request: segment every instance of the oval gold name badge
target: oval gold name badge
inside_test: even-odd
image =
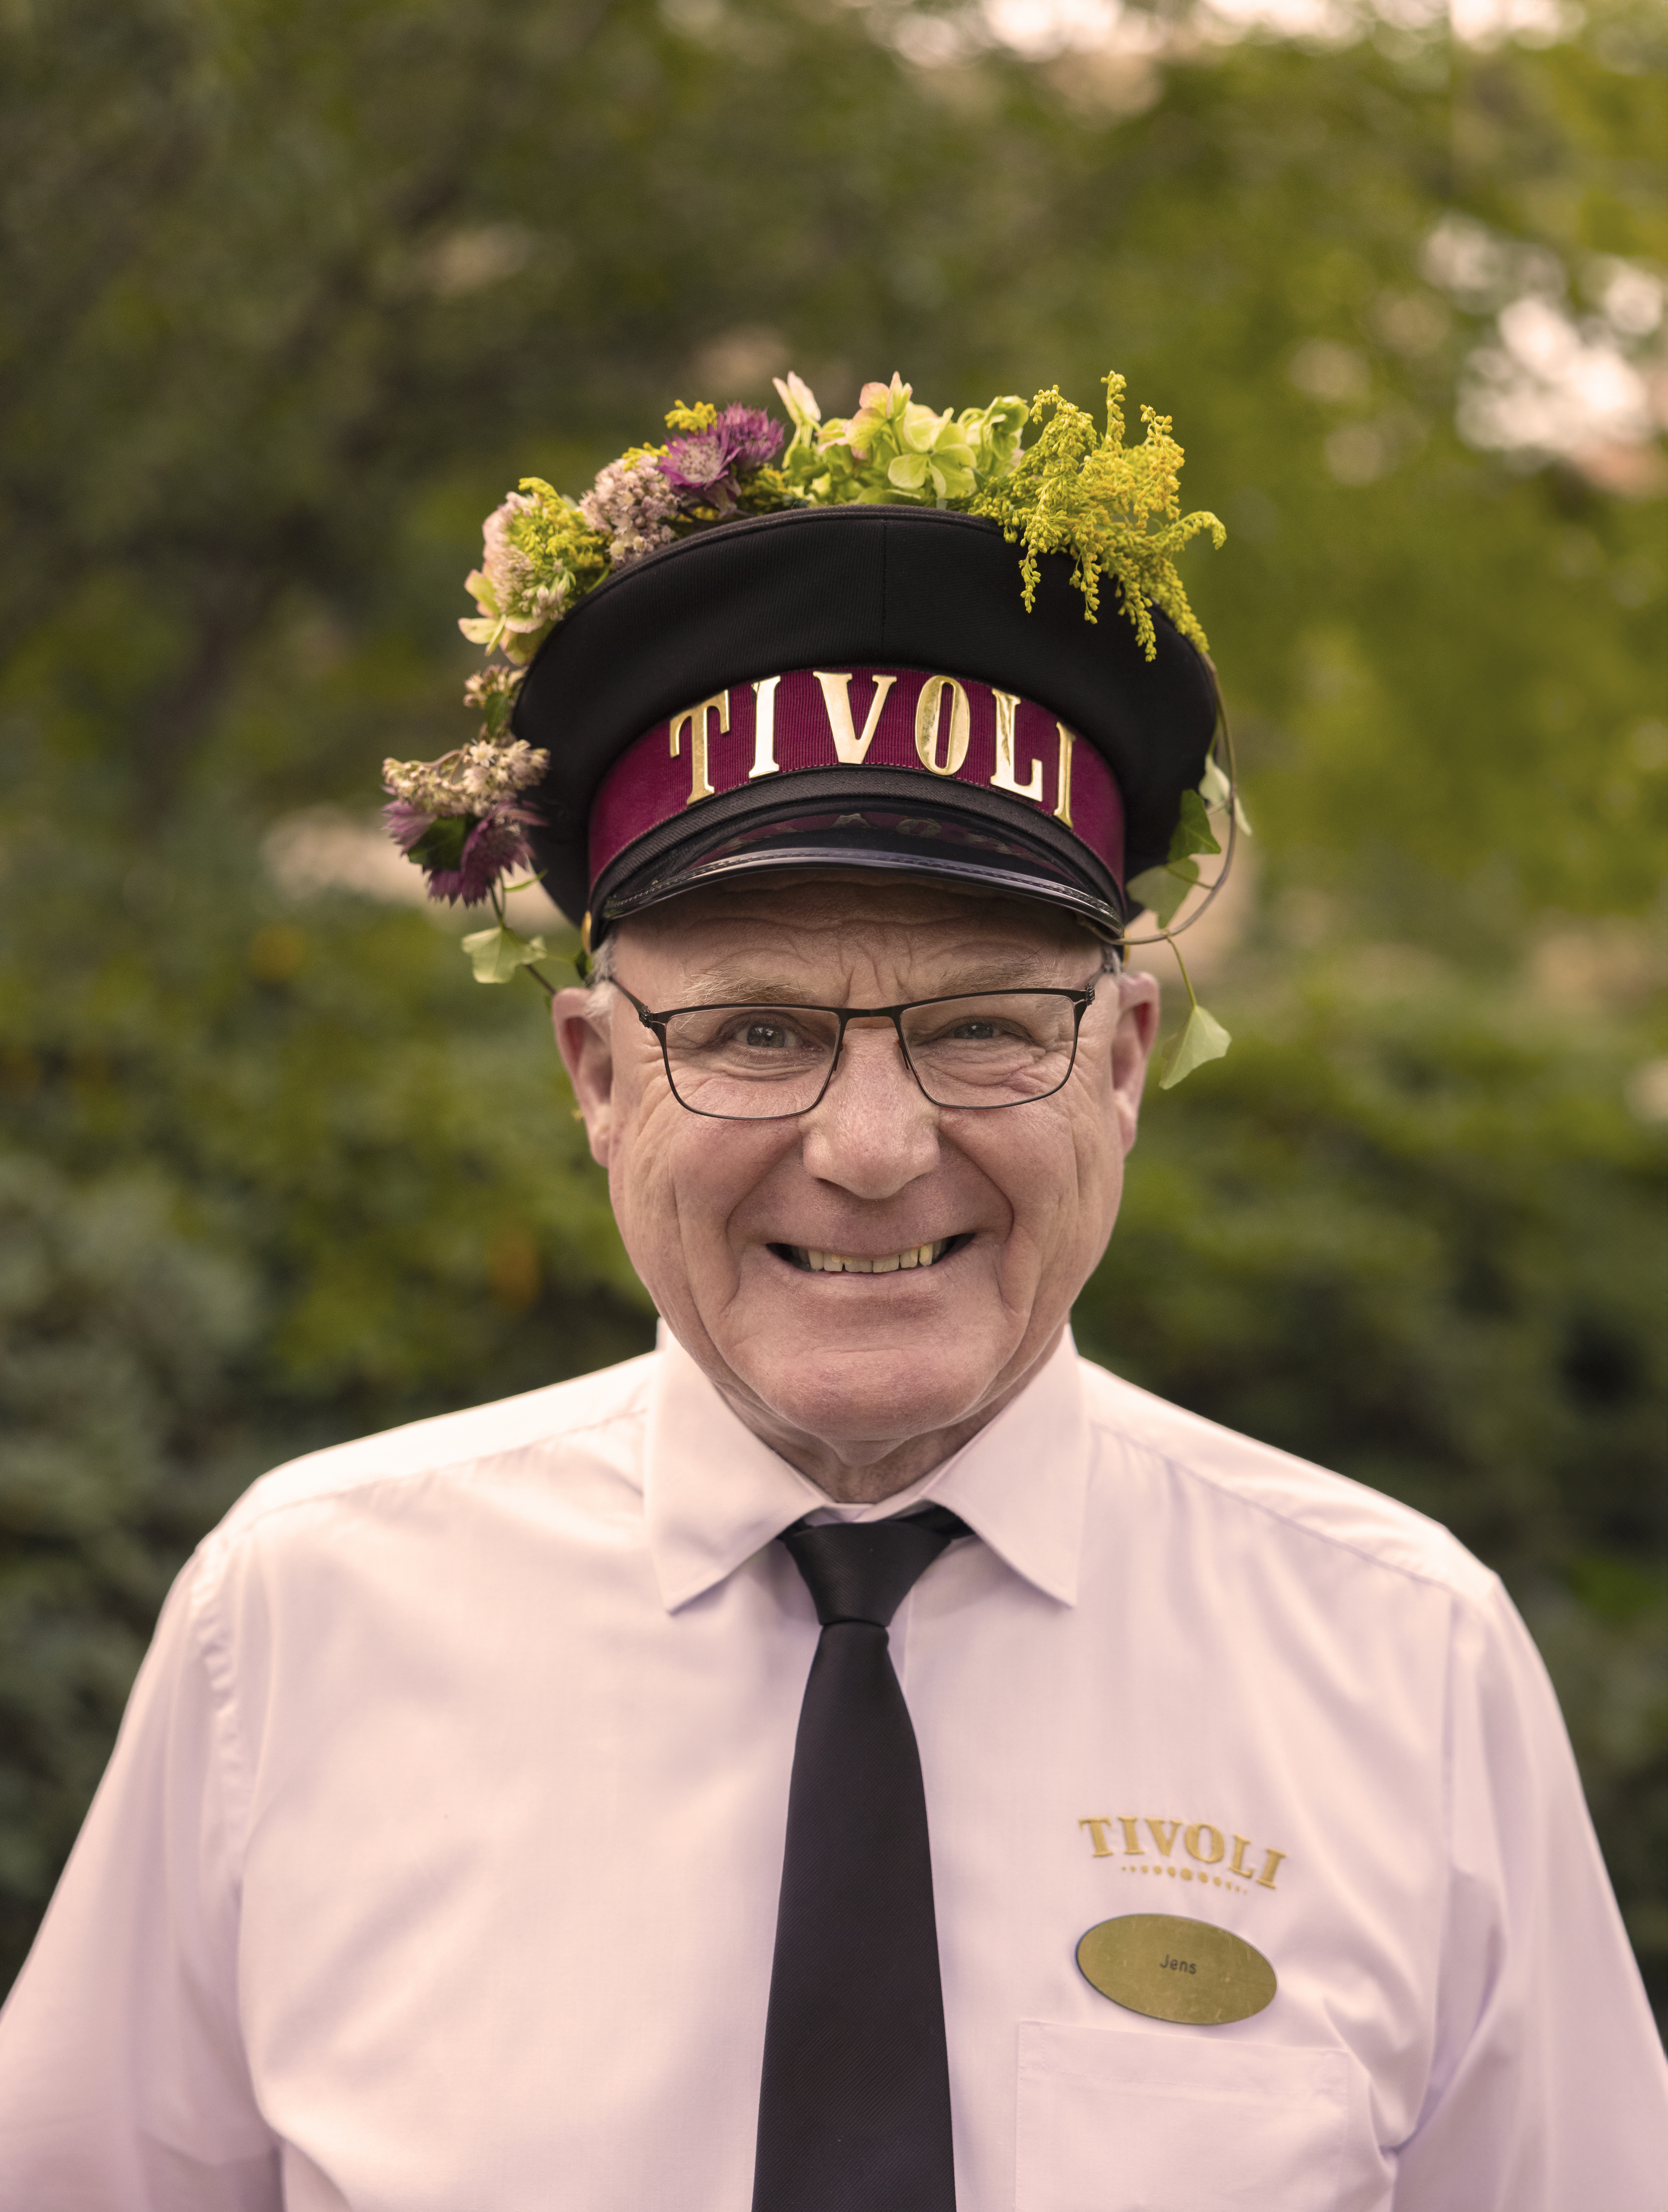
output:
[[[1181,2024],[1217,2025],[1244,2020],[1263,2010],[1276,1994],[1277,1980],[1272,1966],[1253,1947],[1230,1931],[1200,1921],[1166,1915],[1140,1914],[1110,1919],[1091,1928],[1081,1938],[1075,1952],[1080,1969],[1092,1985],[1110,2000],[1144,2015]]]

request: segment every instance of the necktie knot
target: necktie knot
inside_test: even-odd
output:
[[[781,1538],[805,1581],[824,1628],[843,1622],[861,1622],[885,1629],[913,1584],[955,1537],[970,1533],[965,1523],[945,1508],[930,1505],[916,1512],[880,1522],[837,1523],[819,1527],[794,1524]]]

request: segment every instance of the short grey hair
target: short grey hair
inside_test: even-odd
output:
[[[592,958],[587,972],[587,981],[594,985],[612,983],[617,980],[615,972],[618,940],[617,936],[610,934]]]
[[[617,938],[611,933],[591,958],[586,976],[588,995],[587,1013],[594,1018],[600,1018],[606,1011],[608,989],[616,983]]]

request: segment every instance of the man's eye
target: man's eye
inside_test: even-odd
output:
[[[751,1054],[770,1054],[803,1048],[807,1041],[801,1026],[776,1015],[737,1015],[730,1017],[714,1034],[711,1042],[715,1046],[742,1050]]]

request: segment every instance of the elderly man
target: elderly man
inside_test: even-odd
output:
[[[99,1799],[0,2033],[0,2203],[22,2212],[1648,2212],[1663,2203],[1665,2072],[1546,1680],[1500,1584],[1439,1528],[1388,1500],[1179,1412],[1077,1358],[1068,1313],[1113,1230],[1157,1018],[1157,986],[1117,963],[1129,878],[1166,863],[1215,726],[1209,668],[1160,602],[1150,655],[1115,612],[1084,624],[1062,557],[1044,556],[1033,613],[1000,529],[976,515],[812,501],[735,520],[708,475],[697,523],[568,604],[496,740],[529,795],[401,830],[435,872],[524,830],[564,904],[588,903],[595,973],[553,1000],[557,1038],[632,1261],[664,1319],[659,1351],[618,1370],[313,1456],[260,1482],[187,1566],[167,1606]],[[502,929],[475,947],[491,973],[535,952]]]

